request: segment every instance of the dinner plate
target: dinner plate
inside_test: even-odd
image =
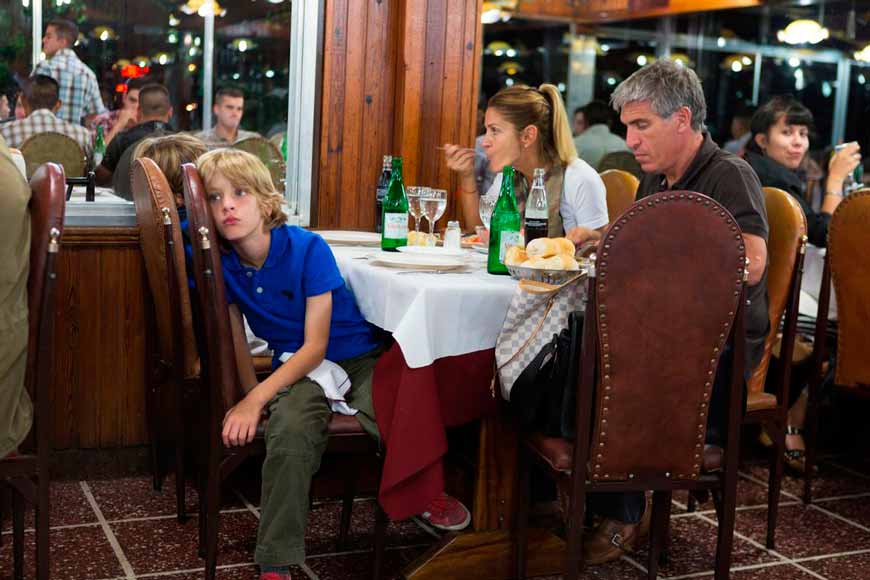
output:
[[[466,264],[465,260],[450,256],[435,256],[427,254],[401,253],[382,252],[369,255],[369,263],[393,268],[414,269],[441,270],[451,270],[463,268]]]
[[[318,234],[330,245],[345,246],[371,246],[375,247],[380,246],[381,240],[381,234],[375,232],[340,230],[325,230],[314,232]]]
[[[476,252],[483,254],[488,254],[489,248],[488,249],[488,244],[478,243],[472,245],[472,249]]]
[[[455,257],[463,257],[467,255],[466,250],[456,249],[448,249],[443,247],[431,246],[403,246],[398,248],[398,251],[407,254],[414,254],[434,256]]]

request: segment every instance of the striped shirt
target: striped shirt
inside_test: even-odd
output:
[[[25,118],[0,125],[0,133],[10,147],[20,148],[27,139],[35,135],[50,132],[61,133],[74,139],[82,148],[89,159],[92,154],[92,140],[90,132],[82,126],[69,123],[58,117],[48,109],[38,109]]]
[[[105,113],[107,110],[102,101],[96,76],[92,70],[80,60],[71,49],[67,48],[58,51],[52,58],[39,63],[33,73],[50,76],[59,83],[59,98],[62,103],[61,107],[57,114],[60,118],[73,123],[80,123],[82,118],[87,115]]]

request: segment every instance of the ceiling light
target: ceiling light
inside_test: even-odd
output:
[[[829,30],[814,20],[806,19],[800,19],[792,22],[784,29],[777,32],[777,39],[781,42],[793,45],[800,44],[816,44],[828,38],[829,36]]]

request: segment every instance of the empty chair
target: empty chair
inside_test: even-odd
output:
[[[600,174],[601,178],[605,185],[606,191],[608,215],[611,222],[615,221],[625,210],[635,202],[636,195],[639,184],[638,178],[626,171],[618,169],[609,169]]]
[[[63,168],[66,177],[81,177],[85,175],[88,161],[87,157],[78,142],[66,135],[59,133],[48,132],[34,135],[26,140],[21,147],[21,152],[25,160],[28,178],[32,176],[35,171],[40,165],[50,162],[59,164]]]
[[[280,150],[274,143],[269,140],[259,136],[244,138],[233,144],[233,148],[242,150],[252,154],[259,158],[266,166],[269,170],[273,183],[277,190],[283,191],[285,178],[286,166]]]

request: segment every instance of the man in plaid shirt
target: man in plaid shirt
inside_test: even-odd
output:
[[[58,113],[59,117],[69,122],[79,124],[84,116],[103,113],[107,110],[102,101],[98,83],[94,72],[77,57],[72,48],[78,36],[78,27],[72,22],[62,19],[54,19],[48,23],[42,41],[47,60],[38,64],[34,73],[50,76],[59,82],[61,107]]]
[[[51,77],[43,75],[34,75],[25,86],[22,96],[22,100],[27,116],[22,119],[0,125],[0,133],[10,147],[20,148],[27,139],[35,135],[50,132],[60,133],[68,136],[78,142],[86,156],[90,159],[92,151],[92,142],[90,132],[82,126],[73,124],[59,118],[54,114],[60,105],[58,98],[58,82]]]

